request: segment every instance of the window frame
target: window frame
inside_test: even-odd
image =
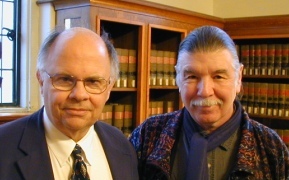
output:
[[[0,107],[19,107],[20,103],[20,59],[21,37],[21,9],[21,0],[14,0],[9,2],[13,3],[14,8],[13,6],[14,11],[13,14],[14,19],[13,20],[13,28],[10,30],[13,30],[15,34],[15,39],[13,39],[12,52],[12,64],[13,62],[12,69],[12,77],[13,81],[12,86],[12,102],[6,103],[0,102]],[[2,34],[2,38],[8,38],[6,34]],[[1,91],[1,96],[4,96],[2,89]],[[6,0],[0,0],[3,2]],[[3,14],[1,18],[4,18]],[[0,31],[3,32],[3,31],[4,30]],[[4,8],[6,7],[1,7]]]

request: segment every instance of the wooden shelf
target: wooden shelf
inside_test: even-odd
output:
[[[178,89],[178,87],[176,86],[150,86],[150,89],[157,89],[161,90],[172,89]]]
[[[254,119],[254,118],[263,119],[279,120],[284,120],[289,121],[289,117],[275,116],[260,115],[253,114],[249,114],[250,117]]]
[[[118,91],[127,92],[136,92],[137,90],[137,88],[114,88],[113,87],[112,92],[120,92]]]
[[[289,76],[287,75],[277,75],[279,76],[275,75],[270,76],[266,75],[243,75],[242,77],[245,79],[283,79],[287,80],[288,79],[289,81]]]
[[[24,117],[29,115],[32,113],[0,113],[0,124],[1,124],[11,121],[16,120],[16,119]]]

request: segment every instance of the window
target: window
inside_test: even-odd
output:
[[[20,0],[0,0],[0,25],[1,29],[0,44],[0,83],[2,79],[2,85],[0,89],[0,106],[3,107],[15,106],[19,106],[19,96],[20,87],[19,89],[20,77],[20,26]]]

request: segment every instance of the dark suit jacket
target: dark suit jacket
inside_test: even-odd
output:
[[[0,180],[50,180],[54,179],[47,145],[45,137],[43,121],[43,108],[31,115],[0,126]],[[103,147],[111,170],[112,176],[114,180],[134,180],[138,179],[137,166],[137,161],[135,151],[130,143],[120,131],[114,127],[98,121],[95,125],[95,129],[101,141]]]

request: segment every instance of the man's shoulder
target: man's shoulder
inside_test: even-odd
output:
[[[0,137],[1,135],[1,134],[6,133],[15,133],[17,130],[22,129],[26,125],[29,118],[30,117],[22,117],[24,118],[17,119],[0,125]]]
[[[176,111],[168,113],[160,114],[152,116],[145,120],[143,124],[144,127],[151,127],[149,128],[156,127],[165,127],[169,125],[178,124],[181,122],[182,110],[177,110],[179,111]]]
[[[259,139],[259,141],[263,141],[268,146],[269,144],[273,146],[273,145],[278,146],[283,143],[282,139],[279,136],[276,131],[269,127],[257,121],[250,119],[248,119],[248,124],[245,126],[248,127],[244,129],[246,129],[250,132],[252,133],[252,137]]]
[[[122,131],[115,127],[99,120],[99,121],[96,122],[94,126],[96,131],[98,135],[101,135],[106,137],[107,136],[113,137],[120,138],[124,137],[125,139],[124,133],[123,135]]]
[[[14,120],[10,122],[5,123],[0,125],[0,138],[4,136],[8,137],[11,133],[11,135],[16,135],[20,133],[22,134],[24,129],[27,128],[28,124],[28,123],[32,123],[36,122],[37,119],[39,115],[40,112],[41,114],[41,111],[38,111],[30,115]],[[32,122],[31,120],[36,120]]]

